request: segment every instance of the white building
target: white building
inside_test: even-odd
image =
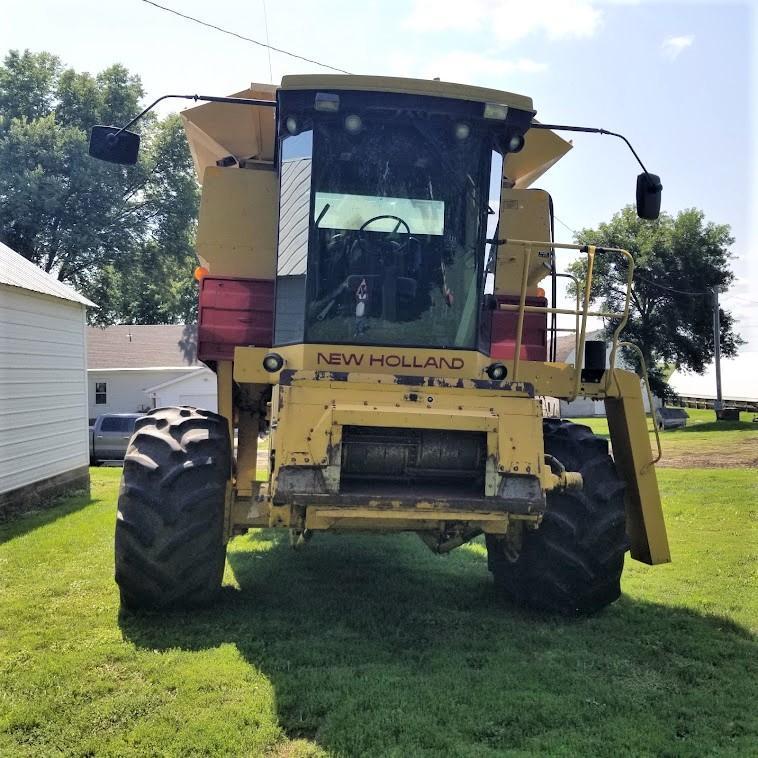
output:
[[[603,400],[595,400],[591,398],[580,397],[570,402],[561,400],[561,418],[575,418],[599,416],[605,416],[605,406]],[[558,361],[575,365],[576,351],[576,338],[573,334],[569,336],[559,337],[556,356]],[[606,339],[607,343],[606,352],[606,368],[610,367],[610,360],[612,344],[610,339],[604,337],[602,331],[588,332],[585,340],[595,340]],[[635,371],[633,367],[629,366],[624,359],[623,351],[618,349],[615,362],[617,368]],[[643,405],[646,413],[650,412],[648,396],[644,383],[641,384]],[[652,397],[656,408],[663,405],[658,397]]]
[[[89,416],[91,423],[99,414],[148,411],[152,408],[170,405],[192,405],[214,411],[217,407],[215,374],[196,359],[196,327],[181,325],[118,325],[105,328],[89,327],[87,336],[88,351]]]
[[[86,330],[86,308],[94,304],[0,242],[0,520],[66,492],[89,488],[89,447],[87,421]]]

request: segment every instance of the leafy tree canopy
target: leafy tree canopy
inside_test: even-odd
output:
[[[714,357],[712,289],[724,292],[733,280],[729,248],[734,243],[729,226],[706,222],[703,212],[696,209],[683,210],[675,216],[664,213],[654,222],[639,219],[633,207],[628,206],[594,229],[583,229],[575,236],[578,243],[627,249],[635,258],[634,281],[628,323],[623,334],[626,340],[636,343],[644,354],[654,392],[664,397],[674,394],[666,383],[667,369],[674,367],[701,373]],[[618,312],[623,309],[628,264],[618,256],[600,254],[595,259],[591,296],[592,302],[606,310]],[[722,356],[735,356],[742,340],[734,331],[734,320],[730,313],[720,309]],[[572,272],[583,282],[586,277],[586,259],[573,263]],[[610,320],[605,327],[609,335],[619,323]],[[630,352],[625,356],[633,366],[637,358]]]
[[[159,120],[149,114],[135,127],[142,130],[143,146],[137,166],[124,167],[91,159],[87,153],[89,130],[93,124],[124,124],[139,111],[143,91],[140,79],[118,64],[93,75],[68,69],[52,54],[10,51],[0,69],[0,239],[28,259],[78,289],[101,307],[88,313],[93,323],[174,323],[194,319],[193,242],[199,195],[190,154],[178,115]]]

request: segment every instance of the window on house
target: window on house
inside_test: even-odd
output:
[[[95,387],[95,404],[107,404],[107,391],[105,382],[96,382]]]

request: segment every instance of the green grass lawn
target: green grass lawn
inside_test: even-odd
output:
[[[674,563],[654,569],[629,561],[621,600],[597,617],[576,621],[555,620],[518,611],[495,598],[480,542],[443,557],[433,556],[416,537],[317,537],[301,552],[290,551],[285,534],[257,531],[232,541],[220,605],[203,612],[159,615],[120,614],[112,570],[112,534],[120,469],[94,469],[92,498],[74,498],[53,509],[0,527],[0,756],[94,755],[399,756],[741,755],[754,754],[758,738],[755,631],[758,624],[755,565],[758,476],[755,470],[660,470]]]

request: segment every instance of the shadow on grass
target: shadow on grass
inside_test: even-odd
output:
[[[18,514],[8,521],[0,522],[0,546],[10,540],[23,535],[40,527],[50,524],[63,517],[95,503],[99,500],[84,492],[79,494],[65,496],[26,512]]]
[[[471,546],[443,559],[431,554],[411,535],[388,537],[318,537],[302,552],[293,552],[279,535],[263,531],[234,540],[228,559],[240,588],[224,587],[219,603],[210,610],[161,614],[119,614],[123,636],[142,649],[200,651],[233,642],[248,662],[265,673],[275,688],[279,719],[288,737],[315,740],[321,747],[344,755],[497,754],[504,750],[606,754],[708,751],[739,746],[750,732],[745,704],[756,700],[749,662],[755,651],[751,634],[731,621],[625,597],[595,618],[569,621],[528,614],[497,600],[480,547]]]

